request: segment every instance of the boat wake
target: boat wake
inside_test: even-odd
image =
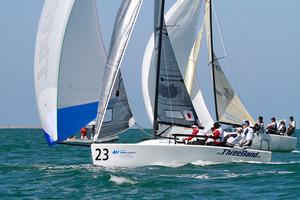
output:
[[[134,185],[132,184],[137,184],[137,182],[124,177],[112,175],[110,175],[110,177],[109,181],[113,182],[114,183],[119,185],[122,184],[130,184]]]
[[[181,175],[175,177],[180,178],[186,178],[199,179],[204,180],[202,179],[209,180],[228,179],[230,179],[244,177],[256,176],[273,175],[277,175],[292,174],[296,172],[292,171],[262,171],[254,173],[238,173],[228,172],[228,170],[225,170],[225,172],[226,173],[214,175],[216,174],[209,175],[208,173],[198,175],[200,174]]]

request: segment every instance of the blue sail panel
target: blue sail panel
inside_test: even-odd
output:
[[[94,102],[92,103],[91,103],[80,105],[63,108],[58,109],[57,113],[58,127],[57,125],[58,132],[57,130],[58,136],[58,141],[61,141],[73,135],[77,132],[83,127],[96,118],[98,106],[98,102]]]

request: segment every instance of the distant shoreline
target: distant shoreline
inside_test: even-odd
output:
[[[0,129],[41,129],[41,126],[37,125],[0,125]]]

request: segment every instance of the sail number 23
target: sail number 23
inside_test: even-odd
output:
[[[106,148],[103,149],[97,148],[95,149],[98,153],[95,159],[96,160],[101,160],[105,161],[109,159],[109,154],[108,156],[109,150]]]

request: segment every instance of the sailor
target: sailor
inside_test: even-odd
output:
[[[292,115],[289,119],[290,119],[289,125],[287,131],[287,135],[290,136],[293,134],[294,134],[296,127],[296,123]]]
[[[239,143],[239,146],[243,148],[248,148],[252,145],[252,141],[254,137],[253,129],[250,126],[250,122],[248,120],[244,120],[242,125],[243,127],[243,132],[242,137]]]
[[[211,134],[205,135],[209,137],[206,142],[206,145],[209,145],[220,146],[223,141],[224,137],[224,132],[219,122],[215,122],[212,128],[211,129]]]
[[[95,125],[92,125],[92,128],[90,130],[90,138],[92,141],[95,131]]]
[[[187,143],[191,141],[194,137],[195,136],[199,133],[200,128],[198,126],[194,125],[192,127],[192,134],[190,135],[193,135],[186,138],[184,138],[181,140],[185,143]]]
[[[274,117],[271,118],[271,122],[272,123],[268,124],[267,129],[267,133],[272,134],[277,134],[277,127],[276,118]]]
[[[286,129],[287,131],[285,124],[285,123],[282,119],[282,122],[281,120],[278,128],[278,133],[281,135],[286,135]]]
[[[228,133],[224,138],[224,140],[225,146],[232,147],[233,147],[237,144],[238,144],[241,139],[241,134],[243,133],[243,129],[240,127],[236,129],[236,132]]]
[[[81,140],[83,140],[87,139],[87,128],[86,127],[82,127],[81,130]]]
[[[253,131],[258,135],[260,133],[264,133],[264,128],[263,117],[261,116],[259,116],[258,119],[255,124],[253,128]]]

